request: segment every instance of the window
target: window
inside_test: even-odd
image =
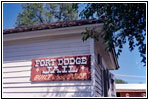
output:
[[[97,53],[97,63],[101,65],[102,65],[102,58],[99,53],[98,55]]]
[[[116,93],[117,97],[120,97],[120,93],[118,92]]]

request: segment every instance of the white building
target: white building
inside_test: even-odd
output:
[[[115,85],[110,85],[112,81],[112,74],[107,70],[115,70],[119,68],[118,63],[115,55],[115,51],[111,52],[105,52],[105,44],[103,43],[103,39],[99,38],[99,41],[94,41],[93,39],[89,39],[84,42],[81,40],[82,36],[81,32],[85,31],[85,28],[94,28],[100,32],[102,28],[103,24],[98,20],[80,20],[76,21],[70,21],[53,23],[49,24],[29,26],[19,27],[11,29],[7,29],[3,31],[3,70],[2,68],[3,76],[3,83],[2,98],[27,98],[34,97],[32,98],[41,97],[43,98],[46,97],[103,97],[110,96],[109,91],[110,87]],[[78,58],[78,59],[85,59],[83,63],[83,60],[81,60],[82,62],[76,70],[71,67],[66,65],[67,69],[63,69],[63,73],[60,69],[54,69],[55,73],[54,75],[59,76],[58,79],[52,78],[54,79],[46,79],[35,81],[32,80],[32,75],[36,74],[33,71],[36,66],[32,64],[39,64],[42,58],[43,60],[42,65],[45,60],[51,60],[51,58],[57,59],[60,58],[64,60],[63,57],[70,59],[71,58],[83,57],[85,58]],[[84,79],[74,78],[70,77],[67,81],[67,77],[64,75],[76,75],[74,74],[82,75],[89,75],[84,77]],[[41,74],[53,75],[51,71],[51,73],[46,69],[38,74],[43,75]],[[88,71],[88,74],[85,72],[79,72],[84,74],[79,74],[78,70],[84,70],[84,69]],[[36,68],[37,73],[40,69],[41,65],[36,65],[40,68]],[[85,65],[87,63],[90,65]],[[41,67],[46,68],[46,66]],[[68,63],[67,61],[64,63]],[[72,73],[70,72],[75,71]]]

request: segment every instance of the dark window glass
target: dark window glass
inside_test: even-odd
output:
[[[116,94],[117,97],[120,97],[120,93],[118,91]]]
[[[102,59],[99,53],[97,56],[98,64],[102,65]]]

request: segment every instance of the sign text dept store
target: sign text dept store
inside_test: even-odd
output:
[[[87,55],[83,56],[69,56],[65,57],[49,58],[44,58],[36,59],[32,59],[32,68],[31,77],[31,81],[54,81],[71,80],[90,80],[91,77],[90,72],[90,55]]]

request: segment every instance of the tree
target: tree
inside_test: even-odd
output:
[[[73,9],[73,8],[72,4],[68,3],[62,3],[64,4],[56,3],[45,3],[47,4],[43,3],[23,3],[22,6],[22,11],[23,9],[22,13],[19,13],[17,17],[16,26],[20,26],[42,24],[47,24],[52,22],[61,21],[70,20],[74,20],[78,18],[78,11],[77,9]]]
[[[135,47],[137,47],[140,53],[141,58],[142,56],[142,61],[140,61],[144,63],[144,66],[146,66],[146,45],[145,41],[146,33],[146,4],[144,3],[114,3],[88,3],[85,8],[81,11],[80,15],[82,18],[83,19],[91,19],[95,18],[103,21],[104,27],[102,32],[97,35],[93,34],[90,34],[94,31],[92,30],[88,30],[85,32],[83,32],[84,36],[84,37],[81,39],[86,40],[91,37],[92,38],[97,39],[98,36],[100,36],[104,38],[104,41],[107,46],[107,48],[106,50],[110,51],[114,48],[118,48],[117,53],[117,57],[119,56],[122,51],[123,46],[128,40],[129,44],[129,48],[131,52]],[[75,4],[76,9],[78,5],[79,4]],[[104,32],[105,32],[105,34],[101,34]]]
[[[116,79],[116,84],[127,84],[127,82],[123,80],[119,79]]]
[[[145,41],[146,33],[146,4],[144,3],[92,3],[87,3],[85,8],[81,11],[80,15],[82,19],[93,19],[95,18],[103,21],[104,26],[102,32],[96,35],[91,33],[95,32],[94,31],[93,29],[89,30],[87,28],[87,31],[82,33],[84,34],[83,41],[86,40],[91,37],[97,40],[100,35],[104,40],[104,41],[107,46],[106,50],[110,51],[114,48],[118,48],[116,53],[117,57],[121,54],[123,46],[128,40],[129,44],[129,48],[131,52],[136,47],[137,47],[139,51],[142,58],[142,62],[144,63],[144,66],[146,66],[146,45]],[[18,26],[30,25],[41,24],[45,24],[58,21],[73,20],[78,18],[78,6],[83,4],[75,4],[57,3],[59,4],[53,3],[46,3],[48,4],[40,3],[27,3],[23,4],[22,3],[23,12],[18,14],[16,24]],[[105,32],[104,34],[102,33]]]

